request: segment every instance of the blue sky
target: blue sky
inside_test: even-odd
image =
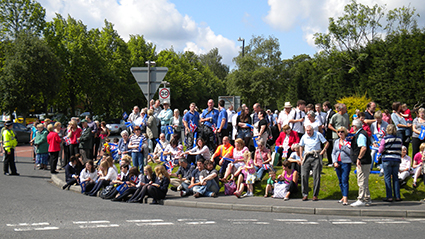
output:
[[[274,36],[279,40],[282,59],[291,58],[295,55],[306,54],[312,55],[318,51],[314,44],[313,34],[317,32],[326,32],[329,17],[336,17],[341,16],[344,7],[350,0],[243,0],[218,0],[212,1],[190,0],[38,0],[46,10],[48,22],[58,13],[65,17],[69,14],[73,18],[80,20],[90,28],[102,28],[105,19],[113,23],[115,28],[124,40],[128,40],[130,35],[144,35],[145,39],[154,43],[158,50],[165,49],[172,47],[177,51],[191,50],[198,54],[206,53],[216,46],[223,57],[223,62],[233,67],[232,59],[240,52],[242,43],[237,41],[238,37],[246,38],[245,44],[248,44],[253,35]],[[386,4],[388,10],[407,5],[416,8],[418,13],[425,16],[425,4],[420,0],[412,0],[408,2],[400,0],[358,0],[360,3],[371,6],[375,4],[382,5]],[[419,22],[421,27],[424,27],[424,16]]]

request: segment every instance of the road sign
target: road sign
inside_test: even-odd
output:
[[[149,104],[150,99],[152,99],[159,87],[159,86],[167,73],[168,69],[167,67],[150,67],[150,69],[147,68],[149,67],[132,67],[131,70],[132,73],[143,93],[145,97]],[[148,72],[150,73],[150,77],[148,77]],[[150,88],[148,91],[148,84]],[[150,79],[150,82],[147,81]],[[148,94],[149,91],[149,95]]]
[[[164,101],[168,101],[171,105],[170,98],[170,88],[160,88],[159,91],[159,98],[162,104]]]

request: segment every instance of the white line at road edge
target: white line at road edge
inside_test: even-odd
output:
[[[174,225],[174,223],[170,222],[160,222],[156,223],[136,223],[137,226],[153,226],[168,225]]]
[[[82,221],[72,222],[75,224],[95,224],[106,223],[110,223],[110,221],[105,221],[105,220],[103,221]]]
[[[161,219],[153,219],[149,220],[126,220],[127,222],[134,223],[143,222],[141,223],[150,222],[163,222],[163,220]]]

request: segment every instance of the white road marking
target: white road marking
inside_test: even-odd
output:
[[[305,222],[308,220],[306,219],[274,219],[275,221],[288,222]]]
[[[13,230],[18,232],[23,231],[30,231],[34,230],[38,231],[45,230],[57,230],[60,228],[58,227],[44,227],[40,228],[16,228]]]
[[[385,224],[398,224],[411,223],[407,221],[379,221],[374,223]]]
[[[334,224],[338,225],[343,224],[352,224],[350,225],[359,224],[367,224],[366,222],[358,221],[335,221],[331,223]]]
[[[154,222],[163,222],[163,220],[161,219],[152,219],[150,220],[125,220],[128,222],[132,223],[136,223],[143,222],[141,223]]]
[[[255,224],[264,225],[271,224],[269,222],[252,222]]]
[[[286,222],[286,224],[310,224],[315,225],[320,223],[317,222]]]
[[[174,225],[174,223],[170,222],[160,222],[156,223],[136,223],[137,226],[152,226],[167,225]]]
[[[201,221],[199,222],[187,222],[184,224],[191,225],[199,225],[210,224],[214,224],[217,222],[213,221]]]
[[[110,221],[77,221],[72,223],[77,224],[95,224],[106,223],[110,223]]]
[[[382,219],[376,218],[374,219],[362,219],[362,221],[368,221],[372,222],[381,221],[393,221],[393,219]]]
[[[57,230],[60,228],[58,227],[46,227],[42,228],[36,228],[33,230]]]
[[[50,225],[50,223],[46,222],[41,222],[39,223],[31,223],[33,224],[27,223],[11,224],[7,224],[5,225],[11,227],[22,226],[41,226]]]
[[[232,221],[240,221],[238,222],[247,221],[258,221],[258,219],[227,219],[225,220]]]
[[[100,224],[102,225],[84,225],[78,226],[83,229],[84,228],[102,228],[115,227],[119,227],[119,225],[117,224],[112,224],[104,225]]]
[[[181,222],[186,221],[205,221],[208,219],[177,219],[177,221]]]
[[[349,219],[329,219],[329,221],[336,222],[343,222],[352,221]]]
[[[413,221],[425,221],[425,218],[416,218],[412,219],[406,219],[404,220]]]

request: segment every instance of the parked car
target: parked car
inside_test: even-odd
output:
[[[118,134],[124,130],[126,130],[126,128],[125,121],[121,119],[113,119],[105,121],[107,123],[106,127],[110,130],[111,134]]]
[[[30,138],[31,130],[27,128],[23,125],[19,123],[13,123],[13,130],[17,138],[18,142],[19,143],[29,144]],[[0,125],[0,131],[4,126],[4,122],[1,122]]]

